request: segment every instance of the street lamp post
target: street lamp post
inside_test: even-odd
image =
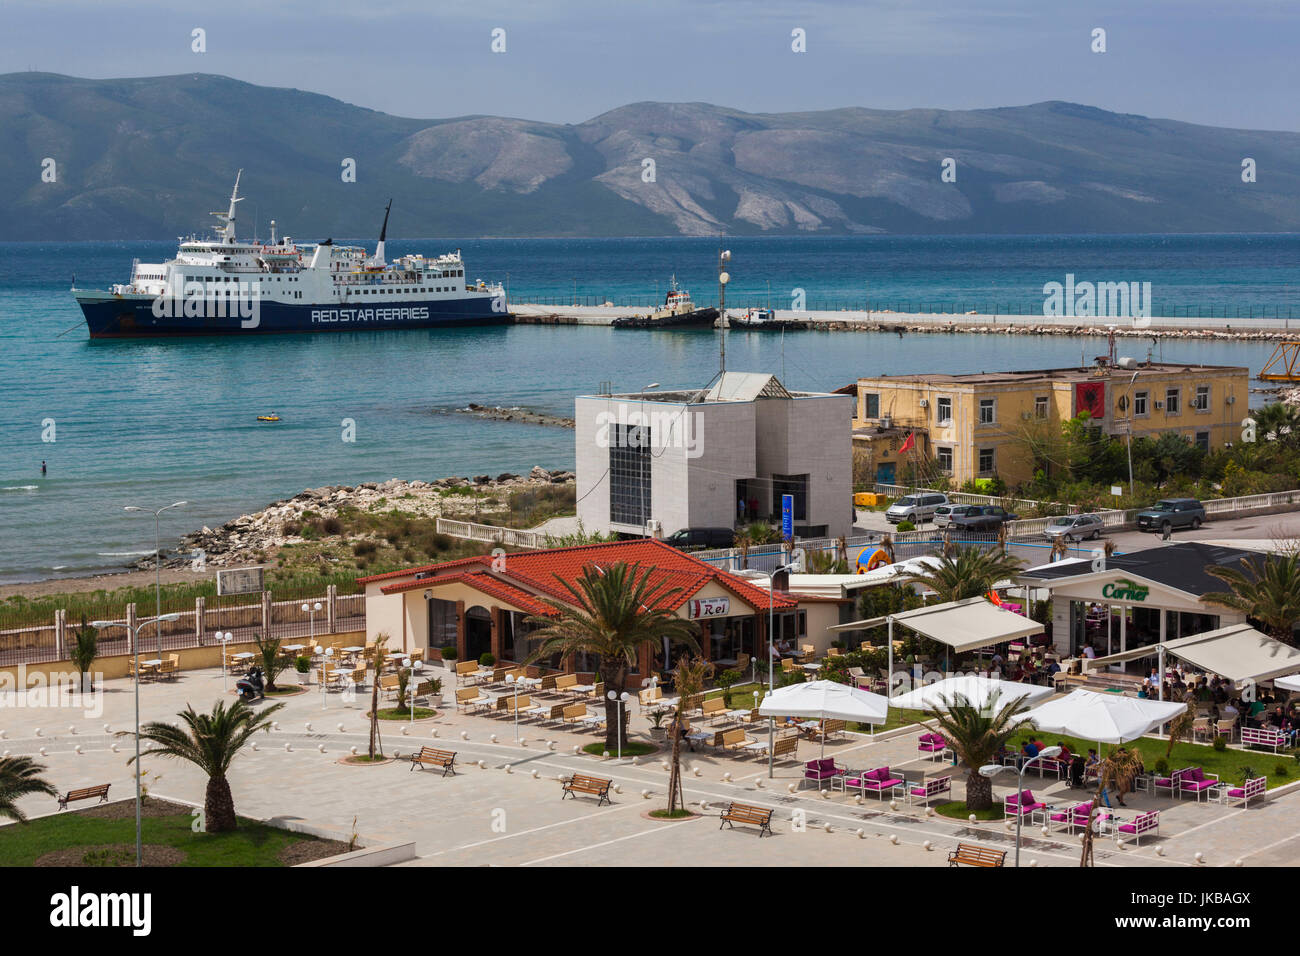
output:
[[[180,614],[172,613],[141,622],[135,628],[132,637],[134,664],[134,694],[135,712],[134,716],[135,736],[135,790],[136,812],[136,867],[142,867],[141,792],[140,735],[139,660],[139,634],[142,628],[151,623],[158,625],[159,635],[161,622],[179,620]],[[92,626],[98,629],[114,626],[122,626],[131,632],[129,625],[100,620],[92,622]]]
[[[309,613],[309,643],[314,646],[314,613],[318,612],[322,609],[322,605],[319,601],[312,604],[302,603],[300,610],[304,613]]]
[[[617,746],[616,760],[621,760],[621,748],[623,732],[624,718],[624,708],[630,697],[628,693],[624,692],[620,695],[616,695],[614,691],[610,690],[606,694],[607,699],[617,704],[618,723]]]
[[[513,695],[513,706],[514,720],[516,735],[516,741],[517,747],[520,743],[519,720],[518,711],[518,681],[514,673],[508,673],[505,679],[512,689]]]
[[[648,426],[640,426],[640,431],[638,445],[638,456],[640,463],[640,488],[641,508],[643,523],[643,537],[649,537],[648,525],[651,501],[646,498],[646,477],[645,470],[646,454],[644,450],[649,431]],[[659,381],[645,385],[642,391],[650,391],[660,387]]]
[[[718,327],[721,331],[719,336],[720,346],[720,373],[726,373],[725,352],[726,330],[728,326],[725,302],[725,288],[731,277],[728,271],[728,264],[731,258],[730,250],[719,251],[718,270],[719,300],[719,312]]]
[[[769,681],[768,696],[774,692],[774,659],[773,650],[775,646],[774,641],[774,578],[776,574],[790,570],[794,567],[793,563],[778,567],[773,572],[759,572],[766,574],[769,582],[769,610],[768,635]],[[769,715],[769,779],[774,777],[774,718]]]
[[[321,673],[322,703],[322,710],[326,710],[328,706],[328,678],[329,680],[328,668],[330,661],[334,655],[334,647],[323,648],[322,656]],[[375,678],[378,680],[378,673]]]
[[[228,693],[227,667],[228,645],[234,635],[230,632],[223,633],[219,631],[214,635],[216,640],[222,647],[222,665],[223,687],[223,694]]]
[[[1134,411],[1132,395],[1132,390],[1140,371],[1135,371],[1130,380],[1128,387],[1127,443],[1127,452],[1130,500],[1134,498],[1134,488],[1131,450],[1132,440],[1132,433],[1134,421]]]
[[[1036,755],[1022,762],[1017,769],[1017,806],[1015,867],[1020,867],[1021,832],[1024,813],[1019,811],[1019,800],[1024,791],[1023,786],[1024,771],[1030,765],[1046,759],[1051,759],[1057,756],[1062,752],[1062,748],[1058,746],[1051,746],[1043,749]],[[998,764],[987,764],[979,768],[978,772],[983,776],[990,779],[1008,768],[1004,765]]]
[[[161,618],[160,581],[160,516],[163,511],[184,506],[189,502],[182,500],[152,511],[155,516],[155,562],[156,618]],[[134,506],[126,506],[123,510],[127,512],[150,513],[150,509]],[[159,630],[157,636],[159,656],[161,654],[161,631]]]

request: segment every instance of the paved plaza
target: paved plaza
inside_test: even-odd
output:
[[[384,752],[406,754],[423,744],[457,751],[458,774],[444,778],[439,770],[412,771],[404,759],[377,766],[341,765],[352,747],[365,752],[369,695],[321,694],[317,688],[287,700],[274,728],[236,758],[230,776],[238,813],[294,821],[345,840],[355,831],[362,845],[414,843],[416,858],[406,865],[839,865],[942,866],[958,841],[1005,849],[1012,864],[1015,833],[1002,822],[972,825],[925,813],[924,808],[836,791],[824,798],[816,789],[798,789],[803,762],[819,755],[816,741],[799,744],[800,763],[778,763],[772,780],[762,759],[684,752],[686,802],[703,817],[679,821],[653,820],[646,812],[666,806],[668,749],[634,761],[604,760],[571,752],[599,736],[524,722],[516,745],[514,720],[454,712],[454,677],[436,665],[425,672],[445,679],[439,717],[409,725],[383,721]],[[1247,809],[1139,793],[1129,795],[1123,817],[1156,807],[1162,811],[1159,837],[1119,848],[1109,836],[1095,842],[1097,865],[1223,866],[1294,865],[1300,861],[1300,795],[1285,792]],[[134,697],[130,680],[109,680],[88,714],[77,706],[47,706],[39,699],[0,693],[0,750],[37,755],[59,791],[110,782],[114,799],[132,796],[131,739],[105,733],[131,729]],[[917,757],[917,730],[885,739],[854,735],[827,743],[826,755],[855,770],[888,765],[912,778],[954,773],[954,799],[963,797],[964,770]],[[141,685],[142,719],[172,720],[187,702],[204,711],[224,694],[232,701],[234,680],[217,670],[186,671],[174,682]],[[205,782],[198,770],[180,761],[146,758],[144,780],[151,795],[201,804]],[[1025,824],[1021,865],[1078,866],[1080,837]],[[773,835],[760,838],[755,827],[719,828],[718,808],[733,800],[773,808]],[[576,772],[609,778],[618,786],[610,805],[598,806],[594,796],[563,800],[557,777]],[[1026,782],[1047,804],[1068,805],[1089,795],[1031,772]],[[54,798],[33,796],[20,804],[32,817],[55,811]],[[632,738],[647,740],[648,720],[633,713]],[[997,799],[1015,785],[1009,771],[994,781]]]

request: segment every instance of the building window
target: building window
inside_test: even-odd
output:
[[[782,501],[783,495],[789,494],[793,496],[794,520],[807,520],[807,507],[808,475],[779,475],[773,474],[772,479],[773,496],[772,513],[778,515],[782,513]]]
[[[1193,402],[1193,409],[1199,412],[1208,412],[1210,408],[1210,386],[1206,385],[1201,385],[1196,387],[1196,393]]]
[[[1035,398],[1035,410],[1034,408],[1035,417],[1039,419],[1045,419],[1048,417],[1049,401],[1049,396],[1039,396]]]
[[[1149,396],[1147,391],[1139,391],[1134,394],[1133,403],[1134,416],[1144,416],[1148,415],[1148,400]]]
[[[880,418],[880,395],[877,393],[869,393],[865,395],[865,417],[869,419]]]
[[[981,399],[979,402],[979,424],[983,425],[995,423],[995,399]]]
[[[950,447],[936,447],[936,461],[940,470],[946,473],[951,473],[953,469],[953,449]]]
[[[936,420],[940,425],[952,423],[952,401],[950,397],[939,397],[936,403]]]
[[[1200,431],[1195,434],[1195,448],[1207,453],[1210,449],[1210,433],[1207,431]]]
[[[1175,387],[1166,389],[1165,410],[1167,415],[1179,414],[1180,408],[1180,389]]]
[[[609,455],[610,489],[610,521],[617,523],[641,526],[649,521],[652,496],[652,459],[651,455],[652,437],[649,427],[620,424],[612,428]]]
[[[980,448],[978,455],[978,469],[981,475],[985,475],[993,473],[995,469],[994,448]]]
[[[457,644],[457,625],[456,602],[434,598],[427,601],[429,616],[429,647],[443,647]]]

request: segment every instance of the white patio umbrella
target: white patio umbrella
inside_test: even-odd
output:
[[[892,698],[889,702],[892,707],[912,710],[947,709],[960,698],[978,709],[983,709],[995,698],[1003,705],[1018,698],[1026,698],[1025,703],[1032,704],[1056,693],[1052,687],[1001,680],[973,674],[946,678]]]
[[[780,716],[801,717],[811,719],[840,719],[870,724],[884,723],[887,717],[889,702],[886,697],[833,681],[820,680],[805,683],[793,684],[777,689],[763,700],[759,709],[760,715],[771,717]],[[822,752],[824,757],[825,732],[823,727]]]
[[[1046,703],[1017,716],[1016,720],[1021,721],[1032,718],[1039,729],[1046,733],[1059,733],[1104,743],[1117,744],[1138,738],[1172,719],[1187,708],[1185,703],[1133,698],[1117,694],[1095,692],[1078,689],[1063,698]]]
[[[1293,691],[1300,691],[1300,674],[1294,674],[1276,678],[1273,682],[1275,687]]]

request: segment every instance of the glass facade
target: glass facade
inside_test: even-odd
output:
[[[621,424],[611,428],[609,455],[610,519],[614,523],[642,525],[649,521],[652,496],[651,474],[651,456],[652,438],[649,426],[630,426]]]

